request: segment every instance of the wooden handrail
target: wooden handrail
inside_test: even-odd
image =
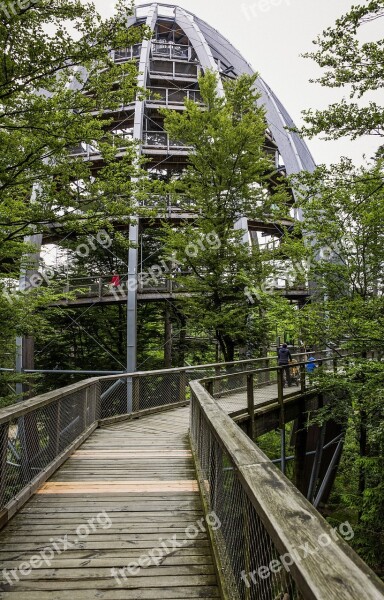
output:
[[[186,373],[200,370],[225,368],[235,365],[246,365],[261,362],[277,360],[277,356],[271,356],[230,362],[214,363],[178,368],[147,371],[138,371],[130,373],[124,373],[100,377],[90,378],[74,384],[69,385],[60,389],[42,394],[28,400],[22,401],[4,408],[0,409],[0,424],[8,422],[15,418],[25,415],[37,409],[47,405],[61,398],[70,393],[79,391],[98,381],[114,381],[118,379],[137,378],[171,374],[176,373]],[[202,379],[204,381],[213,380],[231,376],[228,372],[215,377]],[[276,367],[268,367],[270,368],[257,369],[253,372],[272,370],[276,370]],[[250,371],[232,373],[233,376],[239,376]],[[300,353],[292,355],[297,357],[314,353]]]
[[[90,378],[80,382],[66,386],[57,390],[45,393],[28,400],[22,401],[0,409],[0,425],[11,421],[16,418],[24,416],[38,409],[48,405],[70,394],[81,390],[87,388],[93,384],[98,382],[100,378]]]
[[[335,531],[299,491],[233,421],[222,409],[198,381],[189,383],[195,401],[197,401],[210,431],[229,459],[244,491],[262,522],[281,557],[288,556],[293,559],[288,566],[304,600],[377,600],[384,597],[384,584],[341,537],[336,537]],[[320,547],[316,553],[310,553],[300,561],[296,559],[298,548],[308,547],[312,549],[318,540],[324,540],[327,535],[333,542],[325,547]]]

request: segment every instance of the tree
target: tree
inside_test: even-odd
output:
[[[124,210],[129,213],[130,186],[122,180],[129,181],[132,173],[132,151],[116,164],[115,158],[118,145],[107,132],[112,118],[104,118],[103,111],[127,104],[135,97],[137,90],[135,65],[131,62],[115,65],[111,58],[110,49],[140,42],[145,33],[141,28],[126,29],[125,22],[130,12],[121,3],[115,17],[104,23],[92,7],[77,0],[32,3],[23,9],[15,7],[15,13],[2,12],[0,20],[0,51],[3,57],[0,69],[0,137],[2,148],[0,160],[0,220],[2,227],[0,250],[2,256],[9,241],[18,241],[28,234],[42,231],[47,224],[66,224],[75,229],[84,224],[94,227],[99,215],[105,218],[106,210],[119,214]],[[96,171],[90,162],[71,156],[71,150],[85,143],[101,153],[105,166]],[[116,203],[117,193],[127,200]]]
[[[313,42],[319,49],[304,55],[314,60],[325,71],[322,76],[314,81],[322,86],[350,90],[350,100],[358,99],[358,103],[343,99],[324,110],[308,110],[303,113],[307,126],[301,131],[311,136],[324,133],[327,139],[335,139],[345,136],[355,139],[364,134],[384,137],[384,107],[373,100],[365,101],[365,97],[383,88],[384,84],[384,47],[383,40],[364,42],[360,40],[359,34],[373,22],[384,17],[384,0],[372,0],[363,5],[353,6],[349,12],[338,19],[333,27],[328,28]]]
[[[150,34],[145,27],[127,28],[126,22],[133,9],[120,1],[114,18],[103,21],[92,4],[86,4],[78,0],[43,1],[3,5],[0,16],[0,139],[2,149],[0,160],[0,283],[3,290],[16,284],[21,268],[29,268],[28,254],[35,248],[25,242],[25,236],[49,232],[59,238],[69,232],[96,232],[103,227],[112,228],[114,219],[128,218],[132,211],[132,197],[138,191],[135,177],[141,174],[135,145],[119,137],[112,118],[104,113],[128,104],[141,92],[137,88],[137,69],[133,61],[115,65],[110,50],[138,44]],[[10,351],[8,346],[15,335],[29,334],[40,329],[42,316],[29,309],[45,306],[52,301],[52,291],[41,288],[30,295],[13,296],[12,306],[4,297],[0,303],[0,317],[2,322],[8,322],[7,340],[0,352],[1,365]],[[97,162],[83,160],[87,150],[100,158]],[[7,321],[9,311],[14,315]],[[123,145],[126,152],[118,152]]]
[[[262,294],[248,303],[246,288],[262,287],[265,279],[271,270],[271,253],[261,251],[257,245],[249,245],[248,224],[245,230],[239,225],[243,216],[264,221],[279,220],[286,214],[288,197],[283,185],[278,185],[273,159],[264,150],[266,124],[264,109],[257,104],[258,97],[254,87],[256,76],[242,76],[224,83],[225,97],[218,95],[216,74],[208,72],[198,80],[204,108],[187,99],[184,112],[164,111],[165,127],[171,139],[176,139],[193,148],[185,172],[170,182],[168,191],[179,196],[181,205],[190,210],[191,205],[197,219],[177,230],[166,224],[163,231],[164,255],[177,265],[179,286],[186,294],[183,304],[183,309],[190,325],[206,332],[213,331],[226,362],[234,360],[236,349],[251,345],[258,349],[267,344],[265,308],[268,296]]]
[[[383,363],[366,358],[367,350],[375,350],[380,360],[384,353],[383,238],[384,195],[383,150],[383,145],[368,165],[357,167],[345,158],[332,167],[320,166],[313,174],[303,173],[295,180],[298,188],[297,207],[303,209],[304,221],[296,226],[306,235],[301,251],[310,259],[310,278],[313,289],[312,301],[299,315],[299,326],[310,343],[342,345],[359,354],[338,373],[318,375],[318,383],[330,403],[318,414],[320,422],[332,418],[347,426],[344,455],[334,494],[327,514],[334,520],[343,512],[353,521],[356,534],[353,543],[362,556],[382,576],[384,572],[382,553],[383,526],[380,517],[383,505],[383,479],[384,417],[382,406],[384,375]],[[306,125],[301,132],[311,136],[323,133],[330,140],[347,136],[353,139],[365,134],[383,136],[383,106],[373,101],[367,103],[366,96],[381,89],[384,83],[383,56],[383,40],[362,43],[358,36],[364,25],[384,16],[384,2],[373,1],[361,6],[355,6],[314,42],[320,49],[307,55],[315,60],[326,72],[316,81],[322,85],[350,89],[350,102],[344,99],[322,111],[310,110],[304,112]]]

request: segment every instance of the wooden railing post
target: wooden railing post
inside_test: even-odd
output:
[[[296,486],[302,494],[306,495],[308,490],[308,484],[305,470],[308,433],[307,426],[307,416],[305,409],[306,404],[305,399],[301,399],[300,404],[300,414],[296,421],[295,448],[295,464],[294,462],[295,469],[294,482]]]
[[[306,380],[305,365],[300,365],[300,381],[301,393],[304,394],[306,390]]]
[[[255,418],[254,414],[255,410],[254,399],[254,381],[253,374],[251,373],[247,375],[247,399],[248,415],[249,419],[248,424],[248,435],[252,441],[255,441]]]
[[[279,426],[280,430],[281,440],[281,470],[285,475],[286,467],[285,440],[285,416],[284,403],[283,380],[283,367],[278,367],[277,374],[278,400],[280,408]]]
[[[213,397],[213,386],[214,382],[211,380],[209,381],[208,381],[206,385],[206,389],[211,396]]]

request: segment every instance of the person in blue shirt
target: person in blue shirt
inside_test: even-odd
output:
[[[312,374],[313,374],[315,370],[317,367],[316,363],[316,359],[312,356],[310,356],[307,363],[306,364],[306,369],[307,373]]]

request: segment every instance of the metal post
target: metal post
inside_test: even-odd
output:
[[[249,421],[248,422],[248,435],[252,441],[255,441],[255,423],[254,418],[255,418],[254,414],[255,410],[254,399],[254,388],[253,386],[254,382],[253,373],[247,375],[247,401]]]
[[[130,224],[129,237],[130,246],[128,256],[128,269],[127,292],[127,372],[132,373],[136,371],[137,365],[137,277],[138,255],[138,246],[139,221],[137,218],[134,224]],[[127,378],[127,413],[132,413],[133,393],[133,385],[132,378]]]
[[[319,475],[323,455],[325,436],[326,429],[326,425],[322,425],[319,432],[319,437],[317,441],[316,448],[315,456],[313,460],[313,465],[311,475],[309,482],[307,498],[311,503],[313,500],[313,498],[316,492],[316,486]],[[319,396],[319,408],[322,408],[324,404],[322,396]]]
[[[137,275],[138,263],[139,219],[133,217],[129,230],[129,240],[130,244],[128,256],[127,304],[127,373],[134,373],[137,369]],[[140,53],[138,87],[146,87],[147,77],[151,46],[151,40],[148,39],[143,41]],[[135,103],[134,128],[133,138],[138,141],[143,140],[144,101],[138,98]],[[157,7],[154,3],[150,8],[146,21],[146,26],[153,31],[155,27],[157,16]],[[132,413],[133,391],[133,385],[132,378],[127,378],[127,413]],[[142,152],[138,149],[138,153]]]
[[[332,472],[340,457],[342,451],[343,445],[343,440],[340,440],[337,446],[334,454],[331,461],[317,495],[313,503],[314,507],[317,508],[321,500],[329,480],[332,475]]]

